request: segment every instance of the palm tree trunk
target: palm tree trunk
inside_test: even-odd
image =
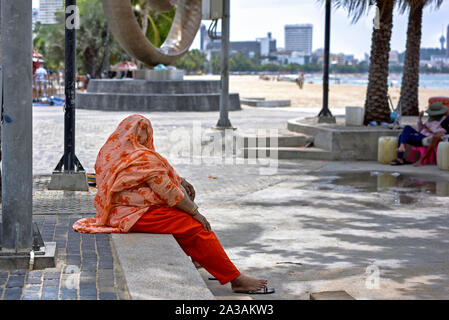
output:
[[[83,62],[85,67],[86,73],[92,77],[92,78],[96,78],[96,69],[98,52],[96,48],[92,47],[87,47],[83,54]]]
[[[373,28],[369,73],[369,81],[365,105],[365,125],[372,121],[385,122],[391,122],[388,100],[388,87],[389,65],[390,42],[393,24],[393,14],[394,0],[376,0],[377,4],[380,9],[380,29]]]
[[[144,33],[145,37],[148,29],[148,17],[150,10],[150,4],[149,0],[146,0],[144,9],[142,29],[143,35]]]
[[[417,116],[419,113],[419,102],[418,98],[419,84],[419,71],[420,51],[422,32],[422,22],[424,1],[420,1],[420,3],[413,2],[413,4],[410,8],[409,20],[408,25],[406,51],[405,56],[400,98],[400,103],[402,107],[402,114],[409,116]]]

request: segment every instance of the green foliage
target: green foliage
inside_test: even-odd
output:
[[[64,37],[65,34],[63,22],[56,25],[44,25],[37,23],[35,27],[33,40],[34,48],[35,46],[42,55],[43,53],[46,63],[46,68],[53,70],[59,70],[63,69],[64,65],[65,50]]]
[[[321,72],[323,67],[319,64],[315,63],[311,63],[303,65],[296,64],[294,63],[281,65],[273,62],[261,63],[260,57],[247,58],[243,53],[236,53],[230,57],[230,72],[280,72],[284,73],[315,72]],[[368,72],[368,65],[366,62],[362,62],[357,65],[332,65],[330,71],[334,73],[363,73]],[[209,62],[205,62],[206,65],[205,70],[214,74],[219,74],[221,70],[221,64],[220,55],[214,54]],[[199,71],[199,69],[194,69],[194,71]]]
[[[443,73],[445,74],[449,73],[449,67],[447,66],[443,66],[439,68],[435,67],[421,66],[420,69],[420,73]]]
[[[77,32],[77,66],[79,74],[89,74],[94,78],[100,76],[106,64],[105,59],[107,35],[106,21],[103,10],[101,0],[78,0],[77,4],[80,11],[80,28]],[[33,41],[39,52],[43,54],[46,62],[46,68],[53,70],[62,70],[64,66],[65,55],[64,51],[65,45],[65,15],[63,11],[56,13],[57,24],[53,25],[48,25],[36,24]],[[166,38],[169,32],[175,13],[175,9],[165,13],[158,13],[148,7],[147,22],[147,30],[146,34],[150,41],[156,46],[160,46]],[[131,60],[129,56],[114,39],[111,33],[108,41],[110,58],[109,63],[113,65],[121,61]],[[140,9],[145,7],[147,0],[131,0],[134,7],[134,12],[142,28],[145,21],[145,10]]]
[[[192,73],[203,72],[206,67],[206,62],[207,62],[205,54],[200,51],[196,49],[194,49],[190,51],[175,63],[175,67],[185,70],[188,73]]]
[[[214,74],[220,74],[221,72],[221,59],[219,55],[213,55],[210,62],[210,71]]]
[[[242,72],[249,71],[253,71],[257,70],[257,64],[256,66],[253,60],[247,58],[244,54],[239,52],[231,56],[229,62],[229,67],[231,72],[238,71],[244,71]]]
[[[151,41],[154,46],[159,47],[162,45],[169,33],[176,11],[176,6],[168,12],[161,13],[151,9],[148,0],[131,0],[136,18],[139,24],[149,40]]]
[[[106,42],[107,38],[106,29],[106,21],[102,7],[101,0],[78,0],[77,4],[80,10],[80,28],[77,32],[77,52],[79,57],[81,72],[90,74],[93,77],[99,77],[105,65]],[[117,43],[112,41],[109,45],[110,55],[112,58],[112,64],[118,60],[125,58],[124,61],[129,59]],[[109,39],[113,38],[111,35]]]
[[[369,67],[367,63],[365,62],[360,62],[359,64],[355,65],[343,64],[345,65],[331,65],[330,68],[330,72],[333,73],[337,73],[341,74],[348,73],[366,73],[369,71]]]
[[[98,77],[101,73],[105,65],[106,37],[106,21],[103,12],[101,0],[78,0],[78,5],[80,12],[80,28],[77,32],[77,68],[79,74],[89,74],[93,77]],[[62,10],[56,14],[57,25],[48,25],[36,24],[33,43],[40,53],[42,53],[46,62],[46,68],[53,70],[61,70],[64,68],[65,54],[65,15]],[[129,60],[129,56],[123,51],[111,35],[109,45],[110,63],[114,64],[120,61]]]

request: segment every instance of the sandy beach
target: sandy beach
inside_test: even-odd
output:
[[[230,91],[239,93],[241,98],[265,98],[268,100],[291,100],[293,107],[300,107],[305,108],[309,107],[314,108],[322,106],[322,84],[305,84],[301,91],[295,82],[279,81],[280,82],[260,80],[258,75],[232,75],[230,78]],[[366,86],[343,85],[331,84],[330,87],[329,103],[331,108],[343,108],[347,106],[364,106],[366,91]],[[435,96],[449,96],[449,90],[441,89],[437,89],[421,88],[419,92],[420,109],[423,110],[428,106],[428,98]],[[396,106],[399,100],[400,92],[400,87],[391,87],[389,91],[394,105]],[[219,80],[220,76],[185,76],[186,80],[191,80],[210,79]]]

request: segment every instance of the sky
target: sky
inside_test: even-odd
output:
[[[317,0],[231,0],[231,41],[237,41],[254,40],[260,37],[265,37],[269,31],[276,40],[278,47],[284,47],[284,24],[310,23],[314,24],[313,37],[313,50],[324,47],[324,19],[325,13],[324,6]],[[331,52],[336,53],[355,54],[356,58],[363,59],[365,54],[370,52],[372,25],[372,16],[366,15],[355,24],[351,23],[346,11],[342,9],[333,9],[332,13],[331,42]],[[431,6],[425,9],[423,19],[423,26],[422,47],[440,47],[439,39],[444,31],[445,37],[449,20],[449,0],[444,0],[442,5],[438,11]],[[407,13],[401,15],[396,9],[394,20],[394,24],[391,42],[392,49],[401,52],[405,51],[408,17]],[[200,48],[199,32],[191,48]],[[33,0],[33,7],[38,7],[39,0]],[[203,21],[204,25],[209,26],[210,21]]]
[[[324,26],[325,8],[318,0],[231,0],[231,41],[254,40],[259,37],[265,37],[268,32],[272,32],[272,36],[276,38],[278,47],[284,47],[284,24],[310,23],[314,24],[313,37],[313,50],[324,47]],[[345,10],[334,8],[332,12],[331,41],[331,52],[338,53],[355,54],[356,58],[363,59],[365,53],[370,53],[371,37],[373,24],[372,20],[373,16],[366,15],[355,24],[352,23]],[[435,10],[432,6],[425,9],[423,19],[423,28],[422,47],[440,47],[439,39],[442,35],[443,27],[445,37],[449,20],[449,0],[445,0],[439,10]],[[391,42],[392,50],[405,51],[408,13],[401,15],[397,10],[394,19],[394,25]],[[199,37],[196,37],[193,47],[199,48]],[[204,25],[209,26],[210,21],[203,21]]]

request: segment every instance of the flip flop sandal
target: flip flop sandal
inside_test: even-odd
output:
[[[405,163],[406,165],[405,160],[402,160],[405,162],[401,162],[397,159],[394,160],[394,161],[390,163],[390,165],[394,166],[405,165]]]
[[[274,288],[270,288],[264,287],[264,288],[257,290],[248,291],[244,292],[236,292],[234,293],[251,294],[271,294],[275,293],[275,289]]]
[[[275,293],[275,289],[273,288],[269,288],[265,287],[256,291],[249,291],[248,294],[271,294]]]
[[[212,276],[207,279],[213,281],[218,281],[218,279]]]

